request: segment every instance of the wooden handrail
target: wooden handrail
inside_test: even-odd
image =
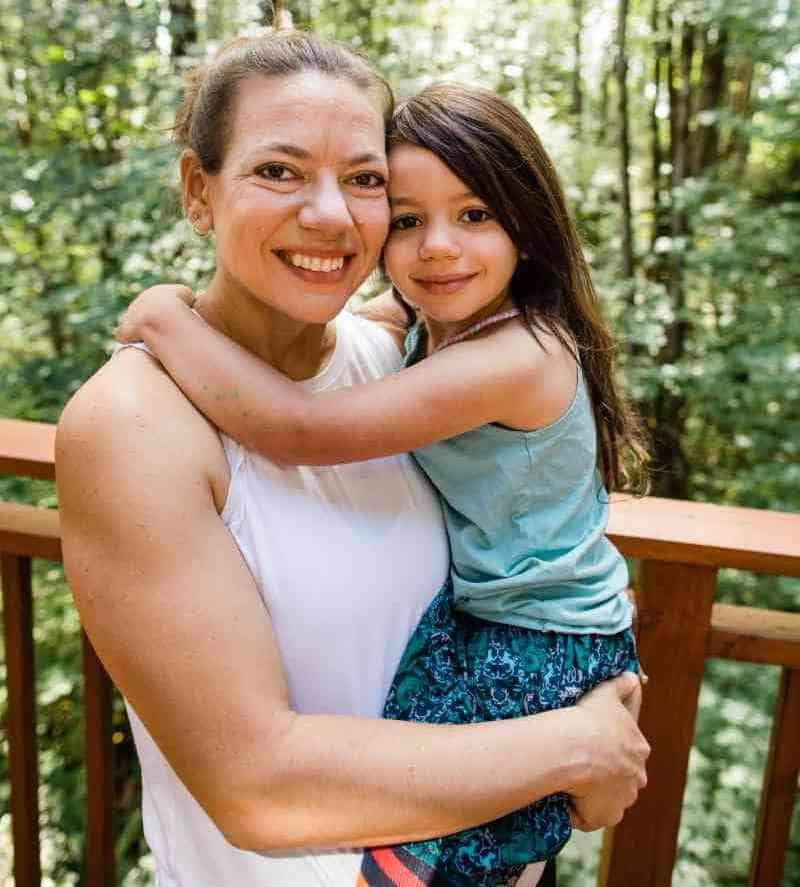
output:
[[[612,497],[608,535],[627,557],[700,565],[718,568],[733,568],[760,573],[800,577],[800,514],[651,497],[638,498],[616,495]]]
[[[54,479],[55,475],[54,457],[55,439],[55,425],[4,418],[0,418],[0,474],[5,474],[23,477]]]
[[[624,555],[640,559],[638,582],[640,652],[651,678],[651,692],[646,694],[640,722],[652,745],[648,787],[641,794],[634,813],[606,834],[597,883],[604,887],[640,884],[669,887],[699,692],[706,657],[716,657],[784,666],[774,723],[751,866],[750,887],[779,887],[800,763],[800,745],[795,741],[800,708],[800,614],[714,603],[717,569],[729,567],[776,575],[800,576],[800,515],[652,498],[614,497],[608,533]],[[9,666],[9,688],[19,700],[15,717],[16,743],[35,743],[30,716],[33,649],[23,635],[30,620],[30,557],[61,559],[58,512],[0,501],[0,553],[3,557],[4,593],[12,603],[12,642],[15,663],[14,688]],[[114,882],[110,816],[112,782],[109,763],[110,683],[89,645],[84,643],[84,673],[87,698],[87,758],[91,817],[88,880],[90,887]],[[54,426],[0,419],[0,471],[35,477],[53,477]],[[15,843],[33,842],[23,861],[20,884],[38,883],[38,840],[33,834],[36,775],[35,760],[24,747],[16,767]]]
[[[781,664],[786,667],[800,670],[800,614],[751,607],[722,604],[715,604],[712,609],[711,624],[707,656],[763,664]]]
[[[0,502],[0,552],[30,557],[39,557],[56,561],[61,561],[61,548],[59,514],[56,510],[39,508],[28,505],[5,502]]]

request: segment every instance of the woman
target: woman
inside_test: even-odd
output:
[[[631,676],[600,687],[573,709],[499,723],[457,727],[393,723],[377,718],[401,652],[416,623],[447,575],[447,550],[435,499],[405,456],[329,468],[284,469],[255,456],[217,433],[146,353],[127,348],[99,371],[69,403],[58,429],[57,458],[65,563],[84,626],[128,703],[143,773],[145,832],[156,859],[159,885],[352,885],[360,867],[360,852],[291,852],[296,848],[345,848],[396,842],[448,833],[495,817],[556,790],[573,795],[579,824],[591,828],[616,822],[644,783],[645,743],[627,709],[638,706],[638,682]],[[216,232],[216,273],[196,309],[208,322],[291,378],[316,389],[363,382],[395,369],[401,358],[390,337],[340,310],[375,264],[388,227],[384,122],[392,107],[389,90],[365,63],[345,50],[299,33],[236,41],[191,79],[177,133],[186,146],[181,159],[184,210],[198,233]]]

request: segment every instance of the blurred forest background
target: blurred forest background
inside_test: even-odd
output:
[[[528,113],[557,164],[582,232],[600,292],[618,335],[625,380],[647,419],[656,452],[655,492],[661,495],[800,512],[800,14],[796,0],[284,0],[275,14],[365,50],[403,96],[442,76],[495,87]],[[211,268],[210,250],[180,218],[174,185],[176,151],[168,136],[185,68],[226,36],[263,25],[274,14],[270,4],[231,0],[0,0],[0,415],[54,422],[69,395],[108,357],[115,320],[133,296],[154,281],[177,280],[200,286]],[[705,678],[674,882],[689,887],[744,885],[777,676],[774,669],[711,661]],[[78,625],[59,567],[38,563],[36,575],[43,839],[48,885],[81,884],[84,801]],[[120,705],[116,713],[118,857],[124,885],[149,884],[151,866],[142,837],[133,749]],[[800,609],[798,582],[729,572],[721,575],[721,599],[784,609]],[[592,884],[597,836],[577,836],[563,856],[563,885]],[[0,885],[11,883],[6,745],[0,746]],[[0,478],[0,497],[56,505],[51,484]],[[800,817],[796,813],[784,884],[800,886]]]

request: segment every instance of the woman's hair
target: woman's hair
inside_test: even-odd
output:
[[[308,72],[313,72],[348,81],[373,98],[387,125],[393,112],[394,100],[390,86],[372,67],[368,61],[344,45],[320,39],[312,34],[288,29],[266,32],[258,36],[236,38],[225,44],[209,62],[198,65],[189,71],[184,81],[184,101],[177,114],[173,133],[179,144],[192,149],[197,155],[203,169],[211,175],[220,171],[230,136],[233,113],[239,84],[249,77],[285,77]]]
[[[569,214],[560,181],[552,163],[532,127],[515,107],[491,91],[444,82],[429,86],[398,106],[387,132],[387,145],[411,144],[430,150],[477,196],[486,203],[521,254],[510,283],[510,294],[538,342],[537,332],[548,331],[579,358],[591,398],[598,436],[598,467],[608,489],[645,489],[647,453],[640,421],[614,380],[614,341],[602,315],[576,228]]]

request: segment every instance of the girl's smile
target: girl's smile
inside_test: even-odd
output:
[[[419,276],[411,276],[414,281],[434,295],[444,295],[456,293],[477,276],[477,273],[473,274],[450,274]]]

